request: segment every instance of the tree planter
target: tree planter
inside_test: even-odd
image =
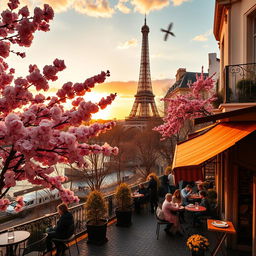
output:
[[[198,251],[193,251],[191,252],[191,256],[205,256],[205,251],[204,250],[200,250]]]
[[[127,227],[131,226],[132,222],[131,223],[132,214],[132,210],[122,211],[121,211],[117,209],[115,212],[116,214],[117,221],[116,225],[122,227]]]
[[[88,221],[86,226],[87,226],[88,239],[87,243],[90,244],[102,245],[103,244],[107,242],[108,240],[106,236],[107,228],[107,220],[100,220],[102,221],[98,224],[100,225],[93,225],[91,222],[93,221]]]

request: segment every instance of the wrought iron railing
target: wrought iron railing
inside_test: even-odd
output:
[[[59,218],[59,216],[57,212],[51,214],[47,214],[39,218],[13,226],[14,230],[24,230],[28,231],[32,234],[30,235],[36,236],[40,233],[41,233],[45,232],[46,228],[51,226],[56,225],[57,221]],[[76,223],[76,232],[77,234],[82,233],[86,231],[86,219],[84,211],[84,203],[77,205],[70,208],[69,208],[71,213],[73,214],[75,223]],[[108,218],[111,219],[115,216],[115,209],[116,207],[114,197],[114,193],[109,195],[105,197],[107,203],[108,209]],[[131,189],[133,192],[138,189],[139,184],[132,186]],[[6,232],[9,229],[2,229],[4,230],[0,230],[0,233]],[[147,185],[147,182],[142,183],[146,185]]]
[[[240,103],[252,102],[256,102],[256,63],[249,63],[245,64],[229,65],[225,67],[225,89],[224,102],[227,103],[235,103],[242,102]]]

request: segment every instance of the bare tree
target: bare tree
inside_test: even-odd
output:
[[[148,127],[143,130],[140,131],[139,130],[134,139],[134,144],[135,148],[134,152],[135,154],[135,158],[138,166],[137,169],[140,174],[143,178],[147,178],[148,174],[152,172],[160,156],[159,151],[159,139],[160,135],[153,131],[152,132],[152,127],[150,124]]]
[[[81,174],[83,181],[85,181],[89,187],[91,191],[95,190],[99,190],[100,192],[103,182],[107,175],[111,173],[111,165],[107,164],[109,160],[109,157],[105,156],[106,155],[93,153],[86,157],[86,162],[83,166],[78,168],[77,166],[71,165],[70,167],[74,170],[75,170]]]
[[[110,159],[111,168],[116,172],[117,176],[117,182],[120,183],[122,182],[122,173],[124,170],[129,168],[128,163],[131,158],[132,158],[131,153],[130,154],[134,136],[135,136],[136,131],[132,129],[128,129],[123,126],[124,125],[119,124],[107,133],[101,135],[100,138],[103,141],[105,141],[111,145],[118,147],[119,151],[118,155],[112,155]]]

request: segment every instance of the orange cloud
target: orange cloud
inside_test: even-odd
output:
[[[46,3],[50,5],[54,10],[56,12],[60,12],[65,11],[70,7],[71,7],[75,0],[41,0],[41,3]]]
[[[113,8],[111,8],[108,1],[106,0],[76,0],[73,5],[74,9],[79,12],[85,14],[89,16],[96,17],[108,18],[112,17],[113,13],[115,12]]]
[[[189,0],[172,0],[174,6],[178,6],[184,3],[185,2],[191,1]]]
[[[121,81],[112,81],[114,82],[105,83],[101,85],[94,87],[96,88],[92,91],[103,93],[110,92],[117,93],[120,97],[127,98],[132,97],[136,94],[138,85],[138,81],[129,81],[125,82]],[[154,80],[152,81],[153,93],[158,96],[163,97],[166,93],[168,88],[172,85],[173,81],[172,79],[164,79],[162,80]]]
[[[136,11],[137,11],[144,14],[145,12],[149,12],[155,10],[159,10],[169,5],[169,0],[131,0],[131,4],[134,5]]]
[[[131,39],[123,43],[119,44],[117,48],[120,49],[126,49],[137,46],[138,42],[137,39]]]
[[[212,30],[210,28],[210,30],[203,34],[200,34],[194,37],[192,40],[197,41],[203,42],[208,41],[209,36],[212,34]]]
[[[118,4],[114,7],[123,13],[127,14],[131,12],[131,9],[126,6],[125,3],[129,2],[127,1],[129,0],[119,0]]]

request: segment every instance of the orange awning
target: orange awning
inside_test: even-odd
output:
[[[256,122],[229,122],[227,123],[220,123],[215,126],[207,132],[201,135],[177,145],[176,147],[173,164],[173,169],[178,168],[190,166],[197,166],[201,164],[211,158],[224,151],[232,146],[237,142],[256,130]]]

